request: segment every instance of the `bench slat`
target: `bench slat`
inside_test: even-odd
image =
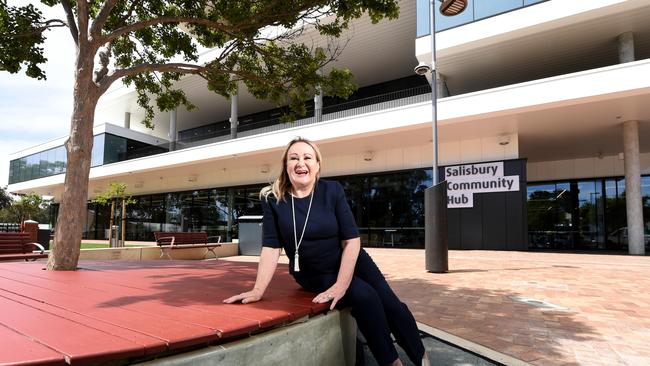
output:
[[[31,242],[30,233],[12,233],[0,232],[0,260],[32,259],[43,258],[47,257],[47,254],[41,253],[33,253],[34,250],[39,248]]]

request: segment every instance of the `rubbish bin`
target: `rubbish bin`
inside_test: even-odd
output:
[[[39,229],[38,232],[37,239],[37,243],[41,244],[45,249],[45,250],[49,250],[50,236],[51,231],[48,229]]]
[[[118,235],[119,233],[119,227],[118,225],[114,225],[111,227],[112,233],[110,245],[111,248],[116,248],[120,246],[119,243]]]
[[[251,215],[243,216],[238,218],[239,228],[239,255],[260,255],[262,246],[262,220],[263,216]]]

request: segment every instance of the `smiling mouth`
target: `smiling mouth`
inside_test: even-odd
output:
[[[303,176],[308,175],[308,171],[296,171],[295,174],[299,176]]]

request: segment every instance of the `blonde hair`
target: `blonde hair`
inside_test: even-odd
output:
[[[271,195],[278,201],[284,201],[285,194],[291,190],[291,184],[287,169],[287,156],[290,148],[295,144],[300,142],[308,144],[315,152],[317,162],[322,166],[322,156],[319,149],[314,143],[307,139],[302,137],[297,137],[290,141],[287,145],[282,156],[281,163],[281,171],[279,176],[270,185],[263,188],[260,192],[260,199],[263,198],[268,201],[268,196]],[[316,176],[316,183],[320,176],[320,169]]]

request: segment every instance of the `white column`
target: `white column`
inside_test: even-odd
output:
[[[639,151],[639,121],[627,121],[623,123],[624,168],[625,175],[627,230],[629,253],[635,255],[645,255],[642,199],[641,190],[640,164]]]
[[[442,98],[450,96],[449,95],[446,83],[446,79],[444,75],[437,73],[437,84],[436,82],[437,88],[437,99]]]
[[[626,32],[619,35],[617,39],[618,41],[618,49],[619,63],[631,62],[635,61],[634,38],[634,34],[631,32]]]
[[[314,113],[315,121],[318,122],[322,121],[322,112],[323,106],[322,91],[320,87],[317,87],[315,92],[314,99]],[[321,77],[323,74],[322,69],[318,69],[318,73]]]
[[[125,112],[124,117],[124,125],[123,123],[124,128],[129,129],[130,129],[130,123],[131,113],[129,112]]]
[[[231,139],[233,139],[237,138],[238,120],[238,90],[232,95],[231,96],[231,115],[229,119],[231,127],[230,126],[231,135]]]
[[[177,128],[177,109],[175,109],[170,112],[170,118],[169,137],[168,135],[170,142],[170,151],[172,151],[176,150],[176,144],[178,139]]]

